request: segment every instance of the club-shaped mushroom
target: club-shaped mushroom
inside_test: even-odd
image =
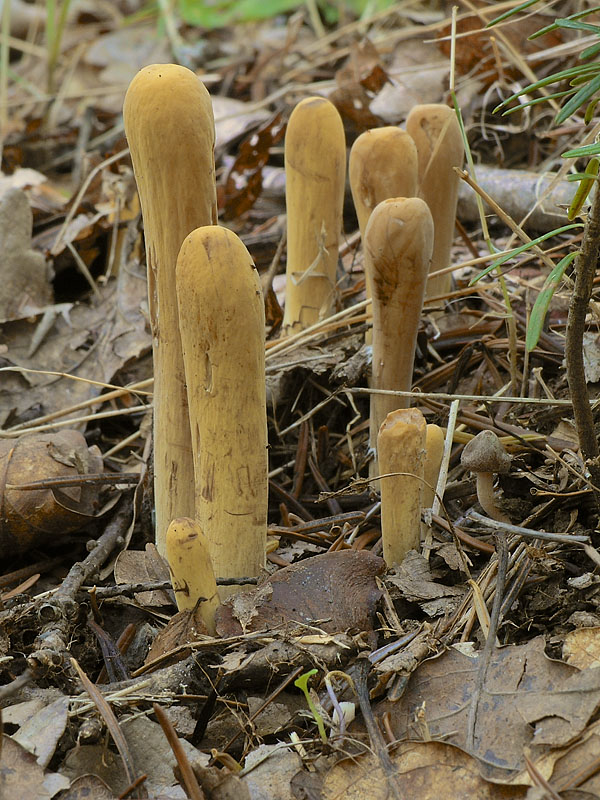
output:
[[[460,179],[453,167],[462,167],[464,149],[460,129],[454,110],[442,104],[416,105],[411,111],[406,121],[406,129],[415,142],[418,156],[419,184],[419,195],[428,203],[434,222],[434,244],[430,271],[432,274],[449,266],[453,239]],[[448,273],[428,280],[427,293],[428,297],[447,294],[450,290],[452,276]]]
[[[215,630],[214,616],[219,604],[219,597],[207,541],[198,522],[189,518],[179,518],[172,521],[167,529],[166,542],[166,555],[177,605],[179,611],[198,609],[199,614],[210,634],[214,634]]]
[[[497,436],[493,431],[483,430],[471,439],[465,446],[461,455],[461,464],[476,475],[477,498],[481,506],[489,517],[502,522],[510,522],[510,520],[497,506],[493,489],[494,474],[506,474],[510,471],[511,460]]]
[[[195,516],[207,541],[216,578],[256,576],[265,565],[267,536],[268,470],[264,330],[264,307],[260,281],[250,255],[238,237],[227,228],[208,226],[194,230],[183,242],[177,263],[176,282],[194,461],[195,485]]]
[[[421,515],[421,502],[425,459],[426,423],[422,413],[417,409],[399,409],[388,414],[381,426],[378,437],[379,474],[404,473],[380,479],[383,556],[388,568],[401,562],[409,550],[418,548],[420,543]]]
[[[310,97],[303,100],[294,108],[288,123],[285,140],[286,204],[287,216],[287,252],[285,309],[282,326],[283,334],[292,333],[310,326],[331,314],[334,306],[339,237],[341,232],[346,166],[345,138],[342,120],[335,106],[324,97]]]
[[[382,201],[390,198],[415,196],[417,192],[418,176],[417,152],[413,139],[406,131],[394,126],[387,126],[366,131],[357,138],[351,148],[349,160],[349,180],[361,235],[363,242],[368,221],[373,209]],[[366,293],[367,298],[372,297],[371,276],[365,269]],[[369,330],[364,338],[370,345],[372,338]]]
[[[435,498],[435,491],[439,476],[443,456],[445,439],[443,429],[434,423],[427,424],[426,431],[426,452],[424,470],[424,478],[425,482],[423,489],[422,504],[424,508],[431,508]]]
[[[156,521],[156,541],[159,552],[164,556],[166,531],[173,518],[194,516],[194,487],[192,449],[175,287],[175,267],[178,253],[185,236],[198,227],[216,222],[216,195],[214,165],[214,126],[211,100],[205,87],[191,70],[171,63],[147,66],[137,74],[127,90],[123,110],[125,129],[130,149],[143,215],[148,277],[149,308],[153,340],[154,381],[154,465]]]
[[[365,266],[372,276],[373,298],[373,344],[372,389],[410,391],[418,327],[424,296],[432,249],[433,223],[427,204],[419,198],[396,198],[384,201],[375,208],[368,222],[365,237]],[[372,449],[376,448],[379,429],[387,414],[399,408],[406,408],[409,404],[408,398],[389,395],[372,394],[371,399],[370,441]]]

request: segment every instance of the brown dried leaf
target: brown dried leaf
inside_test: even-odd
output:
[[[344,66],[336,72],[336,78],[337,88],[330,94],[329,99],[334,103],[345,123],[350,122],[358,133],[383,124],[381,119],[370,111],[370,104],[376,93],[380,91],[389,80],[388,75],[381,63],[377,49],[367,38],[352,45],[350,54]]]
[[[567,746],[583,733],[600,704],[600,670],[594,669],[580,671],[564,663],[551,660],[544,655],[544,637],[538,637],[523,645],[505,647],[494,651],[487,672],[476,721],[474,756],[479,759],[480,773],[488,779],[498,781],[513,781],[525,771],[524,752],[534,761],[545,758],[556,748]],[[376,707],[377,716],[390,710],[390,720],[395,739],[445,738],[449,743],[465,749],[471,696],[476,682],[480,655],[473,659],[453,648],[437,658],[423,662],[411,677],[406,691],[398,704],[384,701]],[[414,709],[422,709],[417,716]]]
[[[567,663],[580,669],[586,669],[600,667],[600,628],[594,627],[592,628],[581,628],[570,632],[566,634],[563,645],[563,657]]]
[[[50,282],[50,270],[42,254],[31,247],[33,217],[28,198],[24,192],[19,189],[11,188],[0,196],[0,241],[2,245],[0,253],[0,322],[25,318],[37,313],[45,306],[53,303],[53,294]]]
[[[479,765],[476,760],[456,747],[440,742],[406,742],[397,746],[391,756],[402,797],[413,798],[420,800],[438,800],[443,797],[454,798],[476,798],[480,800],[513,800],[526,797],[527,786],[501,786],[489,783],[479,774]],[[326,776],[321,797],[325,800],[362,800],[367,797],[371,800],[387,800],[391,795],[386,776],[376,756],[369,754],[350,759],[345,759],[337,763]]]
[[[449,614],[454,610],[457,604],[457,600],[465,594],[466,588],[458,586],[447,586],[436,581],[432,578],[429,562],[419,553],[412,549],[407,555],[401,564],[386,576],[386,583],[396,587],[389,592],[394,600],[399,596],[409,601],[418,603],[428,616],[437,616],[445,613]]]
[[[46,773],[42,767],[37,763],[35,757],[26,750],[9,736],[3,735],[1,745],[0,768],[0,798],[31,798],[37,800],[49,800],[59,791],[69,787],[68,779],[56,773]]]
[[[282,140],[285,132],[285,125],[279,113],[247,137],[239,148],[238,155],[226,178],[224,190],[224,219],[237,219],[252,207],[262,192],[262,170],[270,156],[270,148]]]
[[[328,633],[346,632],[351,629],[373,633],[373,614],[381,593],[374,578],[385,570],[384,560],[366,551],[344,550],[316,556],[278,571],[254,591],[236,595],[218,610],[216,615],[217,631],[223,636],[240,634],[243,629],[247,631],[268,630],[295,623],[307,626],[315,626]]]
[[[70,788],[65,794],[61,795],[61,800],[90,800],[91,797],[95,800],[114,800],[115,796],[105,782],[95,775],[85,774],[73,781]]]
[[[496,54],[492,45],[492,39],[500,36],[495,29],[484,29],[484,21],[476,14],[458,20],[456,45],[455,66],[457,74],[464,75],[468,73],[480,76],[486,87],[500,80],[522,78],[522,72],[504,61],[502,66],[503,74],[499,75]],[[506,38],[523,59],[562,43],[563,39],[562,31],[558,29],[536,40],[528,40],[529,36],[548,24],[548,18],[540,14],[521,14],[512,21],[502,26],[502,39]],[[451,26],[449,23],[438,32],[440,50],[449,58],[451,45]],[[532,69],[540,62],[533,59],[527,59]],[[468,32],[473,32],[468,35],[460,35]]]
[[[2,375],[2,391],[0,395],[0,425],[7,427],[44,414],[64,409],[99,395],[101,388],[84,380],[74,380],[67,375],[74,375],[81,379],[111,383],[122,366],[137,361],[141,379],[146,377],[141,356],[150,350],[151,340],[143,313],[143,304],[147,302],[147,286],[139,267],[120,270],[117,280],[98,287],[99,298],[90,298],[89,303],[76,303],[66,315],[67,303],[55,307],[56,314],[53,323],[33,353],[28,353],[40,320],[16,321],[3,329],[3,344],[7,346],[2,366],[24,367],[33,371],[23,374],[8,372]],[[67,374],[62,378],[44,373],[48,368]],[[72,417],[90,413],[90,408],[73,412]],[[137,402],[143,402],[144,395],[132,395]],[[152,371],[148,362],[148,375]]]
[[[154,544],[147,544],[145,551],[125,550],[120,553],[115,562],[114,575],[116,584],[134,584],[159,581],[170,581],[170,576],[167,562],[160,556]],[[146,606],[163,606],[172,604],[171,598],[164,591],[156,590],[157,591],[140,592],[135,595],[136,602]]]
[[[172,617],[166,626],[157,635],[146,657],[145,664],[148,664],[166,654],[191,642],[197,641],[199,637],[210,635],[197,608],[196,610],[187,609],[179,612]],[[181,649],[174,655],[174,661],[178,661],[187,657],[190,653],[189,649]]]
[[[14,440],[0,440],[0,500],[2,512],[0,516],[0,556],[14,555],[42,545],[50,539],[82,528],[98,511],[98,486],[86,486],[57,489],[20,490],[7,487],[44,479],[82,475],[102,471],[102,458],[96,445],[89,448],[83,435],[75,430],[64,430],[57,433],[25,435]]]

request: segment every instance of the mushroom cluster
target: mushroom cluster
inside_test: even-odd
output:
[[[169,558],[179,605],[192,606],[202,597],[209,631],[216,601],[215,574],[220,577],[255,576],[265,564],[268,481],[264,351],[264,309],[258,276],[247,250],[235,234],[217,226],[213,114],[209,93],[190,69],[168,64],[144,67],[131,82],[124,102],[124,119],[144,221],[154,365],[154,461],[157,548]]]
[[[125,97],[123,115],[143,215],[148,281],[149,310],[153,341],[154,388],[154,463],[157,549],[164,556],[167,529],[173,518],[195,516],[194,470],[187,396],[175,285],[175,268],[180,247],[186,236],[197,227],[215,223],[217,214],[214,157],[215,137],[212,104],[206,88],[191,70],[172,64],[160,64],[144,67],[132,80]]]
[[[170,64],[145,67],[132,81],[125,99],[124,118],[144,219],[155,378],[154,401],[155,492],[158,551],[168,554],[178,598],[185,608],[202,596],[209,630],[217,597],[214,578],[257,575],[265,560],[267,505],[267,440],[264,355],[264,309],[257,273],[243,244],[231,231],[217,226],[214,157],[214,127],[210,96],[195,74],[186,68]],[[350,158],[350,181],[364,243],[367,291],[373,300],[373,388],[410,390],[417,331],[430,270],[447,266],[455,212],[454,170],[463,157],[457,141],[455,118],[445,106],[422,106],[410,113],[405,132],[394,126],[366,132],[355,141]],[[286,193],[288,232],[287,288],[283,328],[284,336],[329,316],[334,308],[339,235],[341,231],[346,155],[343,125],[335,106],[323,97],[310,97],[298,103],[289,120],[285,145]],[[408,548],[418,545],[423,475],[434,481],[441,456],[440,433],[429,430],[421,413],[399,398],[374,394],[371,408],[370,441],[380,454],[380,470],[406,474],[382,482],[382,516],[387,564],[399,562]],[[389,531],[403,529],[402,544],[390,545]],[[200,565],[201,579],[186,570],[191,562]],[[385,157],[386,170],[372,168]],[[426,458],[426,439],[430,439],[432,455]]]

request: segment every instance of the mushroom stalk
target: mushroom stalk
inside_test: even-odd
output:
[[[286,201],[287,215],[287,239],[286,296],[282,331],[287,334],[306,328],[331,314],[334,305],[339,239],[342,221],[346,163],[345,135],[341,118],[334,105],[323,97],[311,97],[303,100],[295,107],[289,119],[285,141]]]
[[[215,635],[215,613],[220,604],[218,592],[207,541],[198,522],[189,518],[180,518],[172,521],[168,527],[166,539],[166,555],[177,605],[179,611],[197,609],[210,635]]]
[[[397,198],[387,200],[379,204],[372,213],[365,233],[365,266],[372,276],[373,296],[373,348],[372,389],[410,391],[418,326],[423,303],[433,240],[433,224],[427,204],[419,198]],[[372,449],[376,447],[378,431],[387,414],[399,408],[408,408],[409,400],[403,397],[373,394],[371,400],[370,441]]]
[[[427,203],[433,217],[435,233],[430,271],[432,275],[450,265],[460,179],[454,168],[462,166],[464,150],[460,129],[454,110],[442,104],[416,105],[407,116],[406,129],[416,143],[420,187],[419,194]],[[437,276],[428,280],[427,293],[429,297],[448,294],[451,287],[451,274]]]
[[[194,73],[186,68],[170,64],[148,66],[138,73],[127,90],[123,110],[124,119],[143,215],[148,277],[149,309],[153,340],[154,382],[154,464],[156,520],[156,542],[159,552],[164,556],[167,527],[174,517],[194,517],[193,463],[175,287],[175,267],[178,253],[185,236],[198,227],[216,222],[216,195],[214,165],[214,127],[212,107],[208,92]]]
[[[380,474],[403,473],[380,479],[383,556],[388,568],[401,562],[409,550],[418,548],[420,544],[420,527],[421,503],[425,457],[426,423],[422,413],[417,409],[399,409],[388,414],[380,429],[378,437],[378,447]]]
[[[232,231],[215,226],[196,229],[185,239],[177,262],[176,283],[190,417],[195,476],[196,517],[207,540],[214,571],[218,578],[256,576],[265,565],[267,532],[268,469],[264,339],[264,308],[259,278],[247,249]]]
[[[365,231],[370,215],[378,203],[390,198],[415,196],[417,192],[418,172],[417,152],[413,139],[406,131],[394,126],[386,126],[364,132],[356,140],[351,148],[349,160],[349,177],[352,194],[362,240],[364,245]],[[372,297],[371,274],[365,269],[366,295],[367,299]],[[372,340],[371,330],[366,332],[365,340],[369,345]]]
[[[461,464],[476,475],[476,485],[478,501],[488,516],[498,521],[505,522],[511,521],[497,506],[493,489],[494,473],[506,474],[510,471],[511,459],[496,434],[490,430],[482,430],[465,445],[461,457]]]

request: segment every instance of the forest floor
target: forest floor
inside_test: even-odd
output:
[[[534,305],[555,265],[582,242],[579,223],[471,282],[497,253],[569,224],[566,210],[574,190],[562,152],[596,139],[600,117],[555,126],[556,99],[503,118],[493,108],[530,82],[577,62],[579,33],[563,28],[530,42],[525,37],[554,20],[547,8],[486,31],[485,23],[517,2],[459,1],[452,78],[475,168],[460,185],[450,291],[428,298],[418,330],[411,403],[444,432],[445,460],[433,509],[423,513],[421,546],[387,572],[382,557],[379,485],[369,480],[370,309],[366,307],[363,251],[350,190],[346,191],[334,315],[300,336],[282,337],[286,255],[284,134],[291,111],[302,98],[323,94],[335,104],[343,120],[348,150],[366,129],[403,124],[415,104],[451,102],[450,6],[443,1],[405,0],[361,20],[342,4],[300,5],[272,18],[247,23],[223,15],[220,27],[199,27],[192,2],[153,12],[136,0],[71,3],[63,29],[46,25],[53,4],[10,3],[0,47],[0,493],[0,796],[10,798],[252,798],[600,798],[600,594],[597,510],[578,446],[563,359],[572,268],[554,290],[542,325]],[[260,274],[265,298],[269,457],[268,575],[266,582],[226,608],[214,637],[204,632],[194,612],[177,612],[166,564],[153,545],[152,450],[152,355],[142,218],[123,123],[123,99],[131,78],[146,64],[175,62],[193,69],[211,93],[215,118],[218,221],[242,238]],[[494,431],[510,456],[510,470],[496,479],[496,499],[505,521],[493,521],[478,504],[474,476],[460,464],[463,447],[482,430]],[[583,344],[591,399],[600,386],[599,307],[593,299]],[[586,5],[574,0],[558,3],[563,17]],[[483,227],[476,195],[485,193],[485,218]]]

